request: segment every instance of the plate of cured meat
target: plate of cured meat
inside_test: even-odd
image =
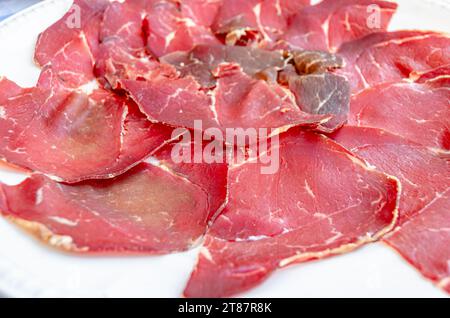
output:
[[[450,292],[450,46],[450,1],[310,0],[74,0],[46,0],[0,23],[0,234],[0,292],[15,297],[352,297],[447,297]]]

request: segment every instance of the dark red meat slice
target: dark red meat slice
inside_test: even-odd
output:
[[[450,189],[443,193],[438,195],[426,206],[420,212],[416,217],[412,218],[407,222],[395,233],[385,240],[388,244],[394,248],[409,262],[414,266],[426,277],[434,282],[440,287],[450,293],[450,270],[448,265],[450,261],[450,235],[449,231],[450,225]]]
[[[210,88],[216,86],[216,77],[213,73],[220,64],[227,63],[235,63],[240,65],[245,73],[253,77],[263,77],[263,73],[272,71],[274,74],[274,80],[276,82],[277,72],[285,67],[286,63],[285,59],[281,51],[269,51],[257,48],[247,47],[216,45],[199,45],[189,52],[177,52],[164,56],[161,61],[175,66],[182,76],[192,75],[204,87]]]
[[[95,73],[96,75],[102,83],[106,83],[114,89],[120,88],[120,80],[128,79],[135,80],[150,80],[153,78],[164,77],[173,78],[177,77],[177,72],[175,68],[166,64],[161,64],[156,60],[146,56],[138,57],[129,52],[128,48],[123,42],[110,39],[102,43],[99,48],[99,52],[95,67]]]
[[[260,9],[255,10],[257,24],[260,30],[265,33],[265,36],[273,40],[277,40],[284,34],[290,23],[290,19],[303,8],[309,6],[311,1],[309,0],[262,0]]]
[[[179,175],[168,166],[154,166],[147,163],[143,163],[115,179],[84,182],[76,185],[66,185],[57,183],[43,176],[34,176],[15,188],[0,184],[0,209],[5,216],[52,246],[74,252],[105,253],[134,253],[161,254],[185,250],[193,247],[204,234],[210,218],[215,213],[212,209],[225,201],[226,165],[210,167],[202,173],[207,177],[199,179],[197,170],[182,169],[185,174]],[[209,189],[221,186],[224,191],[207,193]]]
[[[212,33],[209,28],[194,23],[194,21],[186,17],[183,17],[176,3],[167,1],[153,1],[147,7],[147,11],[146,23],[148,35],[147,44],[148,50],[158,58],[169,53],[177,51],[188,51],[200,44],[214,44],[219,43],[217,39]]]
[[[176,75],[176,70],[167,66],[161,66],[159,62],[154,58],[147,54],[146,48],[147,36],[145,18],[147,5],[152,5],[152,2],[147,2],[139,0],[120,3],[114,3],[106,9],[103,20],[100,35],[101,43],[96,57],[95,74],[99,77],[101,81],[105,80],[113,89],[120,88],[118,81],[121,79],[146,79],[161,75],[170,77]]]
[[[206,128],[211,127],[218,127],[219,125],[215,117],[212,102],[205,92],[201,91],[199,84],[190,77],[174,79],[169,79],[162,77],[158,77],[148,81],[139,81],[125,80],[121,81],[121,86],[127,91],[140,107],[141,111],[145,113],[152,122],[162,122],[174,126],[181,127],[194,128],[194,120],[201,120]]]
[[[200,25],[205,27],[209,27],[213,24],[216,17],[222,4],[223,0],[184,0],[180,2],[180,6],[181,12],[183,17],[191,19],[195,24]]]
[[[283,39],[289,47],[301,49],[329,51],[334,52],[345,42],[357,39],[371,33],[386,30],[391,19],[397,8],[397,4],[388,1],[360,0],[325,0],[314,6],[306,7],[296,14],[283,37]],[[380,17],[379,25],[372,25],[373,12],[369,10],[369,6],[378,6]]]
[[[221,163],[208,163],[204,162],[200,163],[193,163],[193,158],[198,150],[204,151],[206,146],[193,142],[187,145],[183,145],[183,150],[191,154],[191,163],[175,163],[173,160],[172,153],[179,140],[175,140],[174,142],[162,148],[155,153],[154,156],[158,164],[168,168],[174,173],[184,178],[189,179],[192,183],[201,187],[208,195],[209,208],[211,213],[208,218],[210,220],[214,220],[215,216],[220,213],[223,206],[226,202],[227,194],[227,184],[228,166],[223,159]]]
[[[280,137],[280,169],[275,175],[264,175],[260,173],[261,164],[251,163],[231,167],[229,174],[229,202],[210,230],[200,255],[198,263],[185,290],[185,295],[189,297],[217,297],[229,296],[246,290],[262,282],[277,268],[292,264],[325,257],[349,251],[361,245],[378,239],[395,226],[399,191],[399,185],[396,179],[372,170],[349,152],[324,136],[292,130]]]
[[[422,84],[403,82],[383,84],[364,90],[353,97],[351,104],[351,112],[350,125],[365,126],[379,128],[389,131],[426,146],[439,149],[450,150],[450,82],[436,79]]]
[[[288,87],[295,96],[297,103],[302,110],[311,114],[319,114],[334,115],[331,120],[321,125],[322,132],[332,132],[347,122],[350,104],[350,87],[346,78],[331,72],[344,66],[344,61],[339,57],[331,53],[320,51],[295,51],[290,53],[292,59],[289,64],[278,74],[278,82]]]
[[[4,78],[0,83],[0,103],[1,107],[0,126],[1,145],[0,156],[10,162],[26,168],[44,173],[56,179],[71,182],[94,178],[108,178],[122,173],[144,159],[171,138],[172,129],[158,124],[152,124],[140,113],[135,104],[121,97],[100,89],[88,94],[78,91],[57,93],[39,88],[21,88]]]
[[[395,232],[384,240],[397,250],[425,276],[444,287],[445,282],[450,275],[450,270],[448,266],[450,259],[450,234],[448,230],[450,217],[449,193],[450,177],[450,167],[448,159],[440,158],[438,153],[432,151],[420,145],[378,129],[351,127],[346,127],[332,136],[340,143],[381,171],[385,172],[398,177],[402,184],[402,192],[399,209],[400,217],[398,227]]]
[[[250,0],[246,1],[234,0],[223,0],[215,22],[212,26],[215,33],[224,36],[225,42],[231,45],[238,44],[246,44],[248,40],[257,41],[260,46],[266,46],[279,39],[287,28],[290,18],[302,8],[310,4],[310,0]]]
[[[445,65],[443,66],[427,72],[419,72],[415,75],[417,76],[416,82],[419,83],[427,83],[434,85],[441,85],[450,86],[450,63],[449,65]]]
[[[301,125],[313,127],[318,124],[327,122],[330,117],[329,115],[311,115],[304,112],[299,109],[291,93],[287,90],[278,85],[271,85],[262,80],[256,80],[252,79],[235,66],[219,68],[217,75],[219,78],[217,89],[215,91],[215,108],[218,115],[218,119],[222,127],[229,128],[237,127],[248,128],[274,128],[278,129],[282,132],[292,127]]]
[[[94,73],[94,60],[87,42],[83,35],[75,38],[61,49],[43,69],[38,82],[38,87],[45,89],[56,91],[61,90],[66,90],[79,89],[83,86],[90,86],[94,88],[98,86]]]
[[[292,77],[289,82],[289,87],[296,97],[297,103],[303,111],[312,114],[334,115],[332,119],[322,125],[322,131],[327,132],[332,132],[346,123],[348,119],[350,104],[350,86],[348,82],[343,76],[339,76],[331,73],[323,73],[321,74],[312,74],[304,76],[300,76]]]
[[[443,193],[447,189],[450,179],[449,162],[443,158],[443,155],[419,144],[408,140],[401,137],[376,128],[346,126],[331,136],[332,138],[379,170],[391,175],[396,176],[402,184],[402,196],[400,204],[400,224],[415,216],[420,211],[431,201],[435,198],[436,193]]]
[[[328,71],[332,71],[338,69],[343,68],[345,65],[343,58],[337,55],[322,51],[294,51],[292,54],[295,67],[298,73],[302,75],[318,73],[323,73]]]
[[[35,60],[38,65],[43,66],[51,62],[55,55],[75,38],[82,36],[85,38],[94,56],[98,46],[99,31],[103,13],[106,8],[110,3],[108,0],[90,1],[92,0],[75,0],[71,10],[63,17],[40,35],[36,45]]]
[[[190,77],[179,79],[169,80],[165,78],[160,78],[145,82],[141,81],[122,81],[122,85],[130,94],[151,121],[160,122],[179,127],[194,128],[194,120],[202,120],[203,128],[220,128],[224,130],[228,128],[273,128],[281,132],[295,126],[301,125],[313,127],[328,120],[331,116],[317,115],[310,115],[301,111],[295,103],[290,92],[277,85],[270,85],[262,80],[255,80],[244,74],[239,67],[231,65],[224,65],[217,70],[218,84],[216,89],[208,93],[201,90],[197,82]]]
[[[163,57],[161,61],[175,66],[180,72],[182,77],[193,76],[203,88],[213,88],[218,85],[217,76],[221,77],[217,68],[224,63],[235,63],[241,66],[244,73],[251,77],[258,79],[263,79],[271,84],[281,83],[287,85],[294,94],[298,105],[304,112],[312,114],[334,115],[334,118],[320,127],[324,131],[331,132],[344,124],[347,120],[349,108],[350,89],[347,80],[341,76],[326,72],[342,67],[344,62],[340,57],[325,52],[313,51],[292,52],[291,55],[298,72],[292,72],[287,76],[290,58],[282,51],[269,51],[257,48],[233,46],[218,46],[198,46],[190,52],[176,52]],[[234,91],[245,91],[247,86],[244,82],[241,87],[234,87]],[[243,98],[242,93],[235,98],[236,103]],[[225,83],[225,87],[234,85],[231,80]],[[286,78],[280,80],[279,71]],[[243,78],[235,77],[229,79],[238,79],[243,83]],[[262,112],[255,112],[256,116]],[[300,74],[309,76],[297,76]]]
[[[440,33],[416,31],[400,31],[388,33],[376,33],[359,40],[345,44],[340,49],[338,54],[345,57],[347,65],[343,74],[348,78],[352,85],[352,90],[356,92],[380,83],[397,81],[405,78],[416,77],[417,73],[427,72],[444,65],[450,64],[450,37]]]
[[[126,46],[128,51],[137,55],[143,54],[146,42],[144,30],[144,20],[145,8],[141,2],[143,1],[128,1],[123,3],[115,2],[110,5],[104,12],[100,33],[100,42],[113,39],[120,41]]]

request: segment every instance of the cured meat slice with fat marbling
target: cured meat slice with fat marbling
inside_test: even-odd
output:
[[[100,44],[96,58],[95,69],[95,74],[103,84],[108,84],[114,89],[120,88],[119,80],[122,79],[142,80],[161,75],[170,77],[176,75],[176,70],[166,65],[161,65],[155,58],[148,54],[146,47],[147,37],[145,24],[146,4],[148,4],[143,1],[138,0],[121,3],[116,2],[110,5],[105,11],[100,33]]]
[[[251,77],[260,78],[264,78],[264,73],[272,73],[271,81],[276,82],[277,78],[277,72],[285,67],[287,63],[282,51],[271,51],[250,47],[215,45],[199,45],[189,52],[176,52],[165,56],[161,58],[161,62],[173,65],[180,72],[183,77],[191,75],[197,80],[202,87],[211,88],[217,85],[215,72],[217,67],[224,63],[234,63],[240,65],[245,73]]]
[[[195,24],[204,26],[209,28],[214,22],[222,4],[223,0],[184,0],[179,2],[180,6],[181,13],[183,17],[191,19]]]
[[[69,11],[59,20],[42,33],[40,34],[36,45],[35,54],[35,60],[38,65],[42,67],[51,62],[54,56],[75,38],[82,36],[89,45],[91,51],[94,56],[98,47],[100,25],[102,20],[103,12],[110,3],[110,0],[100,0],[96,1],[88,0],[75,0]]]
[[[278,80],[280,84],[287,86],[294,95],[297,103],[302,110],[311,114],[333,115],[332,119],[320,125],[320,130],[324,132],[332,132],[339,128],[347,122],[350,105],[350,97],[351,93],[350,86],[346,78],[331,72],[342,67],[343,67],[343,60],[339,57],[333,54],[321,51],[295,51],[291,53],[292,58],[291,65],[288,65],[279,73]]]
[[[446,151],[450,151],[450,73],[447,69],[432,71],[436,77],[432,78],[431,75],[423,74],[421,78],[422,83],[398,82],[381,84],[364,90],[352,97],[349,124],[359,126],[379,128],[399,135],[426,146]]]
[[[145,7],[143,1],[127,1],[122,3],[118,2],[114,2],[107,7],[103,15],[100,31],[99,39],[100,43],[112,38],[119,40],[125,44],[129,52],[133,53],[136,55],[142,54],[146,44],[144,25]]]
[[[163,147],[154,154],[153,158],[156,162],[156,164],[167,168],[174,173],[184,178],[188,179],[194,184],[201,186],[208,195],[208,200],[211,214],[207,217],[210,221],[214,221],[215,217],[219,214],[227,200],[227,184],[228,166],[225,159],[225,148],[222,148],[221,158],[220,162],[206,162],[207,160],[195,163],[194,157],[199,154],[203,154],[207,149],[207,143],[201,144],[200,142],[192,141],[187,144],[182,144],[181,149],[175,147],[180,146],[179,139]],[[176,150],[181,150],[186,153],[190,154],[190,162],[175,162],[173,158],[173,152]],[[219,140],[220,146],[224,146]]]
[[[293,95],[287,90],[276,84],[272,85],[263,80],[255,80],[244,73],[236,64],[224,64],[215,72],[218,79],[217,88],[208,92],[203,91],[198,83],[191,77],[168,79],[164,77],[158,78],[148,81],[137,81],[125,80],[121,81],[121,85],[136,102],[152,122],[160,122],[177,127],[194,128],[194,120],[201,120],[204,129],[213,128],[220,128],[223,132],[227,128],[272,128],[282,132],[294,126],[306,126],[314,128],[330,119],[330,115],[310,115],[300,110],[296,104]]]
[[[87,181],[72,185],[58,183],[44,176],[35,175],[16,186],[0,185],[0,211],[5,217],[50,245],[71,252],[98,253],[111,253],[115,254],[128,253],[161,254],[183,251],[193,247],[204,234],[211,218],[226,199],[226,165],[198,165],[194,170],[187,167],[177,167],[167,159],[157,165],[142,163],[119,177],[106,180]]]
[[[286,45],[292,48],[311,50],[318,50],[335,52],[343,43],[360,38],[372,33],[386,30],[392,17],[396,10],[397,6],[394,2],[374,0],[325,0],[314,6],[310,6],[306,7],[297,13],[292,19],[286,32],[282,38]]]
[[[159,57],[177,51],[188,51],[200,44],[216,44],[220,43],[208,27],[202,25],[198,25],[191,19],[182,15],[176,2],[164,1],[152,1],[147,7],[146,12],[145,27],[147,34],[147,48],[154,56]]]
[[[422,209],[419,214],[406,222],[393,234],[384,240],[400,253],[404,258],[421,272],[424,276],[432,281],[439,287],[443,289],[450,294],[450,270],[448,265],[450,261],[450,249],[448,248],[450,244],[450,191],[449,189],[444,193],[437,193],[435,199]]]
[[[42,89],[46,89],[54,92],[64,90],[70,91],[76,89],[82,89],[93,90],[89,87],[98,88],[98,84],[94,72],[94,65],[95,61],[91,55],[90,49],[83,36],[79,37],[76,37],[57,53],[48,64],[43,67],[38,81],[37,86]]]
[[[55,92],[37,87],[33,88],[22,88],[3,77],[0,81],[0,157],[14,164],[43,173],[57,180],[72,183],[87,179],[108,178],[122,173],[144,159],[171,139],[172,129],[163,125],[150,123],[133,102],[104,90],[98,89],[89,94],[79,90]]]
[[[444,154],[396,135],[377,128],[347,126],[329,136],[356,155],[367,161],[370,165],[383,172],[398,178],[402,184],[402,197],[400,203],[400,224],[413,217],[431,201],[436,197],[436,193],[444,193],[449,186],[450,182],[450,162],[446,159]]]
[[[333,118],[321,125],[322,132],[332,132],[341,127],[346,123],[348,119],[350,100],[350,87],[348,82],[345,77],[336,75],[331,73],[322,73],[320,74],[311,74],[304,76],[299,76],[291,78],[289,82],[289,87],[296,97],[297,103],[303,111],[313,114],[333,115]]]
[[[448,282],[450,275],[450,269],[448,265],[450,261],[450,235],[449,231],[450,219],[450,161],[443,155],[418,144],[379,129],[347,126],[335,133],[332,137],[338,142],[379,170],[397,177],[402,185],[402,191],[399,208],[399,222],[395,231],[385,237],[384,241],[393,247],[425,276],[448,291]]]
[[[128,48],[122,42],[111,39],[100,44],[99,52],[94,71],[100,82],[106,86],[115,89],[120,88],[120,80],[149,80],[160,77],[177,78],[177,72],[175,68],[166,64],[161,64],[156,60],[147,56],[141,57],[137,57],[129,52]]]
[[[375,33],[361,39],[351,42],[345,44],[339,49],[338,54],[346,59],[346,67],[340,71],[343,75],[347,77],[352,86],[352,90],[355,94],[365,88],[371,87],[377,84],[398,81],[404,79],[415,79],[418,74],[428,72],[445,65],[450,64],[450,36],[440,33],[424,31],[398,31],[394,32],[387,32]]]
[[[231,45],[240,44],[248,44],[250,42],[257,41],[258,45],[264,47],[269,45],[276,41],[280,38],[287,28],[291,17],[302,8],[310,4],[310,0],[249,0],[245,1],[237,0],[221,0],[222,4],[219,9],[215,20],[212,26],[213,31],[218,35],[224,37],[224,42]]]
[[[241,69],[234,65],[224,66],[218,69],[217,76],[219,78],[217,87],[214,92],[215,96],[215,108],[220,125],[225,128],[241,127],[244,128],[269,128],[278,129],[280,133],[292,127],[299,126],[303,126],[312,128],[328,121],[332,117],[329,115],[319,115],[309,114],[301,110],[296,103],[293,94],[289,91],[276,84],[270,84],[263,80],[255,80],[243,73]]]
[[[448,64],[426,72],[419,72],[414,75],[418,77],[417,78],[414,82],[421,83],[427,83],[427,82],[433,85],[439,84],[441,85],[450,86],[450,64]]]
[[[296,130],[292,130],[280,136],[279,148],[272,148],[271,152],[279,150],[280,168],[274,175],[261,174],[261,162],[249,162],[236,166],[231,166],[228,177],[229,197],[228,203],[209,231],[199,257],[198,263],[185,289],[185,297],[225,297],[245,291],[259,284],[278,268],[293,264],[326,257],[350,251],[366,243],[375,241],[391,230],[396,223],[400,189],[397,179],[378,172],[368,166],[361,160],[325,136]]]

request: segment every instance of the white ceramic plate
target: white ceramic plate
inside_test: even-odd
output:
[[[179,297],[195,263],[197,250],[174,255],[155,257],[88,257],[68,255],[47,248],[1,218],[0,223],[0,293],[10,296],[29,297],[175,297]],[[370,245],[347,255],[301,265],[278,271],[263,284],[242,296],[247,297],[446,297],[445,293],[436,288],[392,250],[380,243]],[[12,17],[0,24],[0,75],[4,75],[24,86],[34,86],[40,71],[32,61],[35,42],[38,34],[62,16],[71,5],[72,0],[48,0]],[[450,0],[431,1],[423,0],[401,0],[399,10],[392,24],[392,29],[427,29],[450,32]],[[0,181],[10,184],[18,184],[25,177],[0,168]]]

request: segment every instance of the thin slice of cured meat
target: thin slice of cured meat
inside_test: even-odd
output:
[[[123,2],[121,3],[115,2],[108,7],[105,12],[100,33],[100,44],[96,58],[95,73],[102,83],[109,85],[114,89],[120,88],[119,80],[124,79],[143,80],[162,75],[170,77],[176,75],[176,70],[166,65],[161,65],[155,58],[148,54],[146,46],[147,42],[147,35],[145,18],[147,5],[152,4],[141,0]]]
[[[450,86],[450,64],[448,65],[444,65],[430,71],[426,72],[419,72],[415,74],[417,78],[414,82],[421,83],[426,83],[428,82],[429,84],[436,85],[435,83]]]
[[[200,186],[208,195],[208,199],[210,211],[208,218],[212,222],[222,209],[227,200],[227,188],[228,166],[224,157],[225,151],[224,145],[218,140],[219,145],[218,148],[222,146],[221,159],[216,162],[208,162],[205,160],[196,163],[195,158],[196,154],[202,154],[207,151],[208,143],[203,144],[197,141],[192,141],[186,144],[181,143],[179,138],[169,144],[163,147],[153,155],[154,164],[167,168],[175,174],[190,180],[194,184]],[[190,154],[188,162],[174,160],[174,152],[181,151]]]
[[[22,88],[3,78],[0,82],[0,134],[1,138],[0,157],[14,164],[46,174],[58,180],[70,183],[93,178],[108,178],[122,173],[146,158],[171,138],[172,128],[150,123],[133,102],[104,90],[98,89],[89,94],[79,91],[68,92],[64,91],[55,93],[51,91],[38,88]]]
[[[4,216],[33,234],[50,245],[71,252],[124,254],[129,253],[162,254],[186,250],[195,246],[200,238],[204,235],[214,208],[222,204],[226,196],[226,165],[208,167],[200,174],[200,168],[190,171],[185,167],[182,174],[168,166],[142,163],[126,173],[113,179],[81,182],[75,185],[60,184],[40,175],[35,175],[18,186],[0,185],[0,210]]]
[[[224,63],[234,63],[240,65],[245,73],[251,77],[264,78],[264,74],[272,73],[272,82],[276,82],[277,78],[277,72],[285,67],[286,63],[286,59],[281,51],[271,51],[250,47],[229,46],[219,45],[199,45],[189,52],[178,52],[167,55],[161,58],[161,62],[175,66],[183,77],[190,75],[194,77],[203,87],[210,88],[216,86],[216,77],[214,73],[217,67]]]
[[[180,9],[183,17],[191,19],[195,24],[203,26],[209,28],[214,22],[216,18],[222,4],[223,0],[184,0],[180,2]]]
[[[289,23],[289,19],[302,8],[310,4],[310,0],[250,0],[246,1],[234,0],[223,0],[215,21],[212,27],[214,32],[218,35],[222,35],[226,43],[230,45],[245,45],[255,41],[260,46],[265,47],[278,40],[287,28]]]
[[[372,127],[384,129],[426,146],[444,150],[450,150],[450,83],[449,79],[450,73],[442,77],[428,80],[421,84],[417,83],[402,82],[381,84],[362,91],[358,94],[353,96],[351,103],[351,112],[350,121],[351,125]]]
[[[396,231],[385,238],[386,242],[397,250],[426,277],[445,288],[445,283],[450,275],[450,270],[448,266],[450,259],[450,235],[448,230],[450,217],[450,163],[448,159],[420,145],[378,129],[359,127],[345,127],[333,136],[335,140],[380,170],[398,177],[402,185],[402,193],[399,208],[400,218]]]
[[[130,53],[133,53],[138,56],[143,53],[146,43],[144,23],[145,11],[144,1],[127,1],[123,3],[115,2],[108,6],[104,13],[100,31],[99,41],[103,42],[112,38],[119,40],[125,44]]]
[[[343,43],[360,38],[372,33],[386,30],[392,17],[396,10],[397,6],[394,2],[385,1],[363,0],[325,0],[314,6],[305,7],[293,17],[288,29],[282,38],[288,47],[309,50],[318,50],[335,52]]]
[[[186,297],[224,297],[242,292],[259,284],[278,268],[293,264],[321,258],[350,251],[366,243],[377,240],[394,227],[397,219],[399,184],[396,179],[369,168],[365,163],[325,136],[296,130],[292,130],[280,137],[279,147],[272,146],[271,151],[279,151],[280,166],[274,175],[262,174],[259,160],[231,167],[228,180],[229,202],[210,230],[200,254],[198,263],[185,290]],[[260,192],[266,193],[262,198]]]
[[[97,1],[85,0],[75,0],[70,10],[59,20],[40,35],[36,45],[35,56],[35,60],[38,65],[43,66],[51,62],[54,56],[74,39],[81,36],[85,37],[94,56],[98,47],[100,26],[104,10],[110,4],[110,0],[101,0]]]
[[[151,121],[165,123],[173,126],[189,128],[196,128],[194,121],[201,120],[203,129],[218,128],[223,131],[227,128],[273,128],[279,133],[295,126],[305,126],[314,128],[330,119],[330,115],[312,115],[305,113],[298,108],[291,93],[278,85],[270,85],[263,80],[254,80],[244,73],[238,66],[227,64],[221,66],[217,71],[218,83],[216,89],[205,93],[197,82],[190,77],[171,80],[164,78],[151,81],[132,81],[128,80],[120,82],[124,89],[129,92],[132,97]]]
[[[201,120],[204,127],[219,127],[213,108],[211,100],[207,94],[203,91],[196,81],[190,77],[170,79],[162,77],[158,77],[151,80],[145,81],[121,80],[120,84],[130,95],[140,107],[141,111],[147,115],[150,121],[155,122],[162,122],[177,127],[194,128],[194,120]]]
[[[319,73],[323,73],[325,72],[343,68],[345,66],[345,62],[342,57],[328,52],[320,51],[313,51],[303,50],[301,51],[294,51],[292,54],[293,61],[296,69],[298,73],[302,75]]]
[[[312,114],[334,115],[332,119],[322,125],[322,131],[327,132],[332,132],[347,123],[350,105],[350,86],[345,77],[330,73],[323,73],[321,74],[311,74],[304,76],[296,76],[291,78],[289,82],[289,87],[296,97],[297,103],[303,111]]]
[[[320,127],[323,132],[332,132],[339,128],[347,122],[350,105],[350,98],[351,92],[349,83],[345,77],[333,73],[331,72],[342,67],[344,62],[342,58],[331,53],[320,51],[295,51],[290,53],[292,57],[291,64],[286,67],[279,73],[278,82],[288,87],[295,96],[297,103],[302,110],[311,114],[319,114],[332,115],[334,117]]]
[[[147,33],[147,47],[150,52],[158,58],[169,53],[177,51],[189,51],[197,45],[204,44],[216,44],[220,43],[218,39],[212,33],[210,29],[204,26],[196,24],[193,20],[187,17],[183,17],[176,2],[162,1],[151,1],[146,10],[145,28]]]
[[[338,54],[344,57],[346,61],[346,67],[342,72],[349,80],[352,85],[352,91],[356,93],[362,89],[371,87],[377,84],[396,81],[410,78],[415,79],[418,73],[428,72],[445,65],[450,64],[450,37],[444,34],[432,32],[416,31],[397,31],[399,32],[379,33],[375,33],[357,41],[347,43],[339,49]]]
[[[437,194],[436,198],[427,205],[418,215],[407,222],[397,231],[391,236],[385,240],[388,244],[394,248],[409,262],[414,266],[426,277],[434,282],[440,287],[450,294],[450,270],[448,265],[450,261],[450,236],[449,232],[450,224],[450,190],[442,194]]]
[[[347,126],[330,136],[336,141],[366,161],[377,169],[398,178],[402,184],[402,196],[400,204],[400,224],[413,217],[435,198],[437,193],[444,193],[450,184],[450,162],[446,160],[445,155],[394,134],[375,128]]]
[[[101,43],[94,70],[95,74],[101,83],[114,89],[121,88],[120,83],[121,80],[149,80],[162,77],[170,78],[174,78],[178,77],[176,69],[170,65],[166,64],[160,64],[157,60],[147,56],[138,57],[132,54],[124,43],[115,39],[110,39]]]
[[[43,89],[55,91],[79,89],[83,90],[83,86],[89,90],[89,87],[97,87],[98,85],[94,72],[94,66],[95,62],[85,37],[82,35],[75,38],[61,49],[52,59],[50,63],[44,66],[40,75],[37,86]]]
[[[299,109],[292,94],[287,90],[276,84],[272,85],[263,80],[253,80],[236,66],[231,65],[227,67],[220,68],[217,74],[219,78],[217,89],[215,91],[215,108],[221,126],[227,128],[239,127],[246,128],[275,128],[282,132],[294,126],[308,126],[312,128],[316,125],[326,122],[330,119],[330,115],[311,115]]]

